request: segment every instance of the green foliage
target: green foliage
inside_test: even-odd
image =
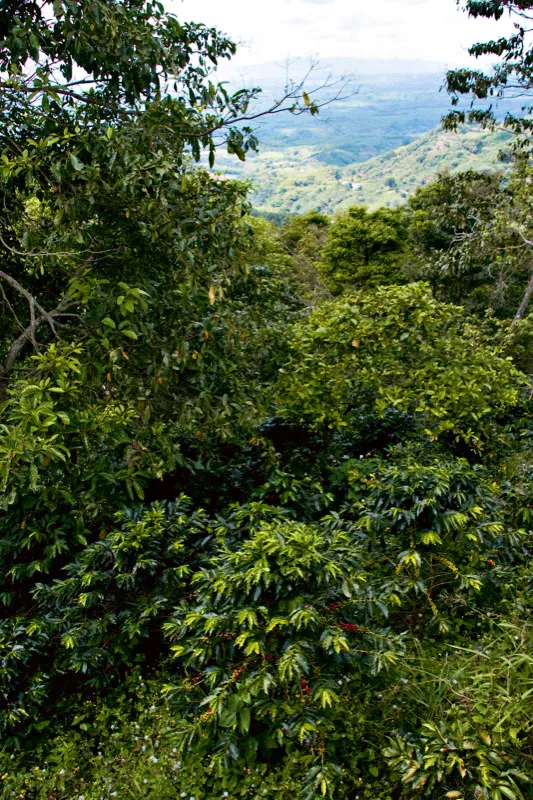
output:
[[[437,298],[463,305],[471,312],[483,313],[487,309],[501,317],[513,317],[519,307],[531,274],[531,257],[527,243],[531,235],[529,229],[531,198],[529,179],[530,169],[526,163],[519,161],[504,182],[500,175],[467,172],[457,176],[443,175],[434,183],[418,191],[409,202],[410,215],[409,233],[417,258],[409,269],[410,277],[429,279]]]
[[[248,216],[247,186],[191,166],[204,149],[212,164],[216,132],[239,159],[256,143],[250,131],[230,127],[244,115],[255,91],[230,94],[210,81],[210,66],[234,53],[234,44],[205,26],[180,24],[156,2],[23,3],[12,0],[0,10],[1,199],[0,240],[0,595],[1,797],[34,800],[190,797],[406,800],[416,797],[525,800],[531,790],[531,533],[533,489],[530,381],[510,361],[529,367],[527,289],[512,328],[492,316],[481,323],[462,309],[439,301],[426,284],[401,285],[415,268],[406,222],[439,298],[469,292],[468,310],[480,310],[473,285],[489,283],[490,266],[506,264],[509,292],[524,290],[525,267],[509,255],[518,240],[530,247],[530,167],[522,162],[503,189],[491,178],[444,179],[414,200],[410,211],[352,209],[332,223],[316,212],[287,221],[279,228]],[[326,303],[318,263],[334,291],[358,288],[358,294]],[[458,229],[476,244],[457,247]],[[304,93],[300,101],[311,113],[317,108]],[[452,260],[463,282],[452,285]],[[491,260],[494,241],[506,252]],[[449,276],[436,266],[448,257]]]
[[[466,319],[459,308],[438,304],[425,284],[412,284],[405,287],[381,288],[353,298],[324,304],[295,329],[292,358],[285,371],[283,404],[291,415],[315,425],[327,425],[337,429],[349,428],[353,417],[363,412],[376,411],[382,415],[390,406],[416,416],[431,438],[447,433],[478,446],[489,432],[495,419],[518,403],[522,379],[510,361],[496,354],[484,345],[477,328]]]
[[[328,217],[317,212],[310,212],[304,215],[292,217],[286,224],[281,227],[280,238],[283,245],[292,257],[290,272],[287,277],[298,296],[302,298],[306,303],[313,305],[327,298],[329,293],[324,284],[320,269],[320,261],[325,243],[329,235],[330,221]]]
[[[413,267],[414,274],[429,280],[437,296],[447,302],[465,303],[477,310],[487,308],[486,296],[493,287],[493,297],[487,302],[494,301],[497,288],[488,283],[495,271],[494,256],[498,257],[492,223],[500,200],[501,177],[496,174],[488,174],[467,172],[455,176],[443,175],[435,182],[419,190],[408,203],[411,214],[409,233],[419,260]]]
[[[297,791],[297,785],[288,772],[276,767],[267,773],[264,769],[243,770],[239,773],[212,774],[195,753],[178,754],[176,746],[176,707],[161,697],[161,682],[144,679],[137,671],[109,699],[109,704],[95,709],[92,701],[86,700],[80,704],[68,735],[58,735],[35,753],[35,764],[28,769],[17,756],[2,763],[2,780],[3,794],[6,798],[23,796],[37,800],[45,800],[52,794],[58,797],[83,797],[87,800],[97,800],[127,795],[136,798],[159,798],[163,800],[184,796],[214,800],[225,796],[254,797],[254,785],[261,786],[262,796],[275,797],[286,791]]]
[[[454,110],[444,118],[445,127],[452,129],[466,120],[479,123],[486,127],[493,127],[497,120],[492,103],[487,107],[483,100],[506,97],[512,87],[512,96],[519,96],[523,103],[520,114],[508,112],[503,123],[515,133],[529,135],[532,129],[531,114],[533,107],[531,103],[532,69],[533,51],[528,36],[528,23],[533,4],[530,0],[466,0],[462,8],[471,17],[498,21],[506,14],[512,19],[514,30],[512,35],[505,34],[485,42],[478,42],[469,48],[470,55],[476,58],[497,57],[499,61],[490,65],[494,68],[488,73],[478,69],[463,68],[449,71],[446,76],[446,88],[451,97],[453,106],[458,106],[461,96],[469,96],[472,102],[470,111]]]
[[[143,512],[121,512],[116,515],[115,527],[101,533],[93,542],[67,541],[60,552],[78,552],[77,558],[64,565],[65,577],[51,582],[46,580],[46,563],[36,569],[40,574],[32,589],[33,609],[30,613],[19,607],[10,618],[1,623],[2,657],[2,678],[10,688],[4,695],[6,705],[2,714],[2,727],[9,732],[18,721],[30,720],[29,729],[36,725],[41,705],[59,677],[83,675],[86,686],[100,689],[116,678],[117,671],[146,661],[149,640],[152,654],[158,649],[155,638],[159,620],[171,609],[184,590],[187,576],[194,566],[186,549],[193,551],[198,538],[208,535],[208,524],[202,512],[189,513],[189,506],[184,499],[166,507],[155,505]],[[53,713],[52,704],[48,702],[48,714]],[[17,571],[15,565],[7,577]]]
[[[418,732],[404,732],[393,739],[384,754],[391,767],[401,775],[406,791],[416,791],[418,796],[453,798],[468,800],[476,798],[521,800],[530,796],[531,786],[530,770],[520,761],[521,745],[531,737],[531,718],[527,716],[531,686],[531,629],[522,627],[516,622],[495,620],[492,625],[493,637],[489,642],[472,647],[456,648],[455,657],[447,658],[442,668],[430,674],[426,673],[427,662],[414,662],[411,668],[413,676],[423,677],[436,697],[432,704],[439,715],[438,721],[428,716]],[[412,702],[430,706],[430,702],[422,701],[416,689],[410,691]],[[487,703],[489,693],[492,702]]]
[[[506,330],[503,337],[503,342],[508,354],[512,356],[514,363],[525,373],[530,375],[533,374],[533,350],[532,346],[533,336],[533,318],[530,313],[527,318],[519,321],[513,327],[511,331]]]
[[[51,790],[97,798],[113,791],[129,791],[135,796],[175,796],[177,788],[203,796],[272,797],[291,791],[298,797],[393,797],[402,782],[433,797],[438,790],[497,798],[502,786],[522,798],[527,776],[531,660],[527,654],[528,625],[501,616],[505,595],[517,606],[528,599],[524,536],[510,531],[509,498],[482,469],[473,469],[466,462],[438,459],[426,466],[398,453],[392,463],[378,459],[346,461],[332,482],[346,484],[346,507],[316,523],[300,523],[283,509],[255,503],[233,508],[225,519],[210,520],[183,499],[171,506],[123,516],[109,535],[85,549],[64,580],[35,588],[36,605],[49,614],[20,631],[10,683],[20,681],[21,651],[28,658],[41,634],[42,657],[54,647],[63,686],[69,673],[79,671],[90,690],[110,681],[114,667],[161,661],[164,630],[174,661],[145,688],[137,668],[104,705],[88,700],[70,709],[70,727],[44,739],[30,760],[7,759],[3,784],[14,792],[23,786],[37,799]],[[53,718],[36,718],[34,733],[58,728]],[[35,678],[24,699],[42,703]],[[513,573],[519,581],[509,594]],[[488,714],[486,697],[495,698]],[[487,795],[474,794],[480,784]],[[385,735],[394,737],[385,748]]]
[[[331,290],[336,294],[354,289],[373,288],[379,284],[403,283],[402,266],[409,256],[407,245],[405,219],[402,211],[382,209],[370,213],[363,207],[353,207],[334,221],[329,230],[327,239],[322,252],[321,270]]]
[[[316,254],[317,246],[314,247],[306,241],[309,236],[319,237],[320,232],[327,232],[330,222],[329,218],[323,214],[316,212],[310,212],[308,214],[296,217],[292,217],[283,227],[282,232],[283,241],[293,252],[305,241],[305,246],[311,255]]]

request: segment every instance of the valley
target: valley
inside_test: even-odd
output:
[[[443,171],[455,172],[470,170],[501,170],[500,154],[510,143],[512,136],[505,131],[491,132],[465,127],[454,133],[444,133],[439,122],[449,109],[450,99],[442,88],[445,65],[421,62],[359,61],[355,59],[335,59],[311,72],[305,87],[322,99],[328,94],[319,86],[351,74],[347,98],[333,102],[315,117],[284,114],[265,117],[256,124],[260,152],[247,155],[246,162],[238,162],[233,156],[218,152],[215,170],[233,178],[249,180],[252,185],[251,201],[257,213],[283,216],[303,213],[315,209],[330,214],[360,203],[372,208],[398,205]],[[263,87],[258,108],[269,106],[283,91],[284,65],[271,63],[251,68],[246,74],[232,75],[232,83],[249,87],[259,84]],[[498,107],[499,116],[518,109],[519,101]],[[304,66],[293,67],[291,80],[296,83],[303,78]]]

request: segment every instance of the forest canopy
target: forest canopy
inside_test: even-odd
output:
[[[315,212],[276,224],[252,215],[247,186],[208,169],[221,145],[239,159],[258,145],[250,120],[256,89],[229,92],[212,71],[237,48],[214,28],[181,22],[158,2],[103,0],[8,1],[0,10],[0,648],[1,797],[40,800],[273,798],[524,800],[531,796],[533,747],[531,583],[532,466],[532,175],[526,147],[515,157],[511,173],[442,175],[398,209],[353,208],[332,218]],[[318,105],[303,88],[291,87],[271,112],[316,113]],[[511,7],[525,14],[531,3],[469,3],[469,13],[498,16]]]

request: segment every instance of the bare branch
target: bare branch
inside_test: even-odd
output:
[[[532,270],[530,279],[523,296],[522,300],[513,320],[510,327],[511,331],[518,323],[523,317],[528,307],[531,297],[533,294],[533,270]],[[529,240],[518,228],[513,228],[519,235],[526,246],[533,247],[533,241]]]
[[[86,248],[82,250],[67,251],[24,252],[18,250],[7,244],[0,234],[0,243],[10,253],[24,257],[74,257],[86,253],[90,254],[91,256],[104,255],[117,250],[117,248],[109,248],[105,250],[96,251],[90,248]]]
[[[34,348],[39,349],[35,333],[46,321],[56,338],[60,339],[55,326],[61,327],[60,319],[70,317],[78,317],[78,315],[66,312],[73,303],[68,290],[55,308],[47,312],[35,299],[32,295],[13,278],[0,270],[0,279],[4,280],[27,299],[30,307],[30,324],[11,345],[3,365],[0,365],[0,376],[5,376],[13,367],[18,357],[28,342],[31,342]],[[93,259],[92,255],[79,266],[72,279],[78,278],[86,269]],[[39,314],[34,314],[36,309]]]
[[[35,86],[26,86],[22,83],[17,85],[10,85],[5,82],[0,81],[0,89],[11,91],[11,95],[19,92],[35,96],[41,94],[54,94],[68,98],[89,105],[94,105],[105,108],[117,113],[125,119],[126,119],[136,112],[123,109],[105,101],[96,95],[92,94],[82,94],[56,85],[44,86],[37,89]]]
[[[23,325],[18,318],[18,317],[5,292],[3,285],[0,282],[0,291],[2,295],[4,301],[8,307],[16,323],[21,330],[25,330]]]
[[[518,234],[525,244],[525,245],[533,247],[533,241],[526,238],[522,232],[520,231],[518,227],[513,226],[513,230]]]
[[[35,310],[35,301],[31,299],[30,304],[30,324],[29,328],[30,336],[30,340],[33,346],[36,348],[37,344],[35,336],[36,325]]]
[[[531,297],[533,294],[533,270],[532,270],[530,279],[528,285],[526,289],[520,305],[512,322],[510,328],[511,330],[515,328],[518,323],[523,317],[528,307]]]
[[[305,83],[314,68],[313,64],[299,83],[288,83],[285,87],[283,95],[268,107],[251,113],[245,113],[239,116],[229,116],[221,120],[215,125],[203,130],[201,135],[211,135],[228,126],[255,121],[262,118],[290,112],[295,116],[310,113],[308,106],[292,107],[288,103],[294,103],[300,100],[304,91]],[[306,94],[310,97],[330,89],[336,89],[335,93],[322,101],[314,102],[313,106],[317,111],[336,102],[341,102],[355,95],[356,91],[346,93],[346,88],[351,80],[351,76],[346,76],[332,81],[330,75],[322,85],[308,90]]]
[[[13,277],[1,270],[0,271],[0,279],[6,282],[27,300],[30,306],[30,314],[32,306],[38,310],[43,319],[49,323],[53,331],[53,323],[48,313],[36,300],[33,295],[29,292]]]

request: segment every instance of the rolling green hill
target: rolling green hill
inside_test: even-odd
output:
[[[442,171],[456,172],[472,169],[481,171],[502,169],[503,165],[498,162],[499,153],[509,145],[512,135],[505,132],[489,132],[465,127],[456,133],[447,133],[438,128],[422,135],[408,144],[365,161],[342,166],[331,166],[321,163],[314,148],[308,146],[266,150],[250,158],[243,164],[237,164],[223,157],[218,161],[218,168],[227,175],[251,180],[253,185],[252,200],[257,211],[299,215],[315,208],[329,214],[359,203],[374,208],[381,206],[393,206],[403,202],[420,187],[431,181]]]
[[[308,71],[310,65],[303,63],[285,66],[271,62],[248,67],[245,74],[227,76],[233,86],[262,86],[263,90],[253,113],[269,108],[283,95],[287,68],[291,83],[305,78],[306,90],[320,101],[328,98],[328,80],[349,76],[346,96],[323,107],[318,115],[267,114],[253,122],[260,145],[260,155],[250,155],[245,164],[235,164],[234,158],[217,154],[217,169],[233,177],[249,179],[254,187],[252,198],[256,211],[282,214],[299,214],[315,208],[330,213],[358,203],[373,207],[400,204],[420,186],[430,181],[441,171],[498,169],[498,151],[504,148],[510,137],[504,133],[490,133],[466,127],[457,134],[445,134],[438,125],[450,107],[450,98],[441,90],[445,66],[426,62],[366,61],[355,59],[332,59],[329,65]],[[494,108],[498,118],[517,112],[521,101],[495,101]]]

